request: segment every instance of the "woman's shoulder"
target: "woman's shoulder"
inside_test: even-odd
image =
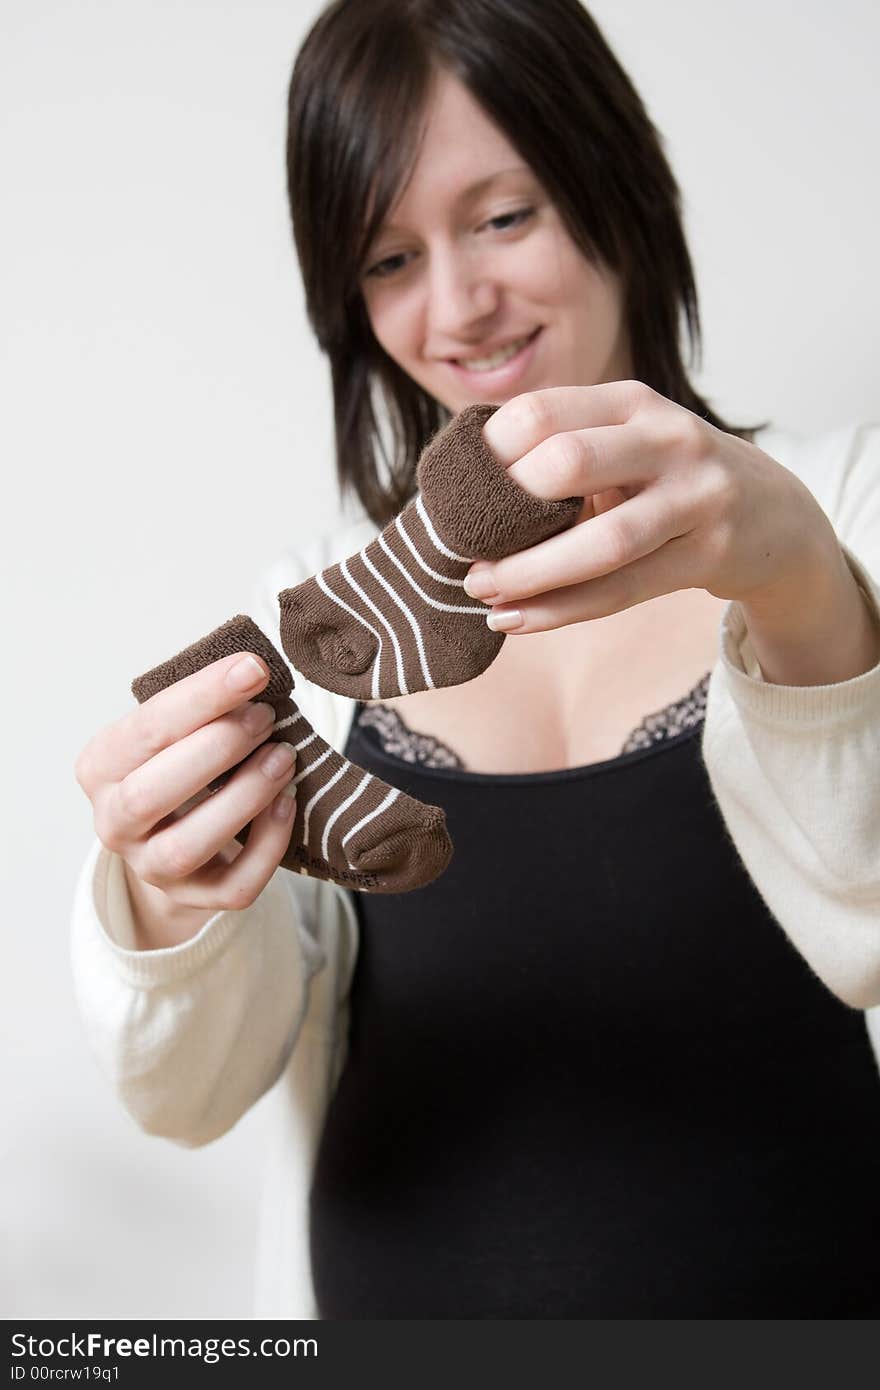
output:
[[[849,511],[854,493],[867,489],[870,493],[880,490],[880,421],[862,420],[813,431],[805,431],[774,424],[756,433],[754,441],[758,447],[797,476],[810,490],[833,521],[840,522]]]
[[[798,429],[784,424],[773,423],[757,432],[754,439],[756,445],[799,475],[818,471],[835,476],[843,475],[852,464],[867,456],[875,456],[880,450],[880,419],[845,422],[815,430]]]

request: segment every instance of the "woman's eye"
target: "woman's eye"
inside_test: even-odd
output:
[[[513,226],[520,225],[528,219],[534,212],[534,208],[528,207],[497,215],[490,219],[486,225],[495,226],[498,231],[508,230]],[[504,223],[504,226],[496,226],[500,223]]]
[[[405,262],[405,253],[400,253],[395,255],[385,258],[370,268],[365,272],[366,276],[371,276],[377,278],[384,278],[395,273]]]
[[[535,209],[531,206],[496,215],[483,224],[502,232],[523,224],[534,214]],[[395,274],[407,264],[407,253],[399,253],[380,260],[364,272],[365,277],[387,278]]]

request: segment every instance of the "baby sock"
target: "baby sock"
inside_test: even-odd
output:
[[[297,770],[293,779],[298,796],[289,847],[280,863],[285,867],[314,878],[330,880],[347,888],[386,893],[404,892],[426,885],[445,870],[453,853],[442,808],[419,802],[344,759],[319,736],[289,697],[294,683],[284,659],[250,617],[237,615],[203,638],[133,681],[131,689],[139,702],[218,659],[240,651],[254,652],[268,664],[271,680],[257,698],[274,706],[275,720],[268,740],[288,742],[297,749]],[[209,785],[214,792],[233,774],[234,767]],[[248,826],[234,837],[246,844]]]
[[[547,501],[534,497],[513,480],[485,443],[480,429],[498,406],[479,404],[466,407],[428,443],[416,469],[419,492],[377,538],[356,554],[279,594],[281,643],[294,668],[322,687],[356,699],[375,700],[469,681],[488,667],[500,650],[506,634],[492,631],[485,622],[490,606],[468,597],[462,583],[474,559],[498,559],[535,544],[574,523],[582,505],[581,497]]]

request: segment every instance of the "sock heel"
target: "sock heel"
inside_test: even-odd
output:
[[[307,605],[302,603],[295,589],[281,591],[278,595],[280,614],[280,631],[282,646],[289,656],[306,651],[330,672],[340,672],[345,675],[359,676],[371,668],[376,656],[376,644],[368,632],[358,628],[339,629],[310,613]]]

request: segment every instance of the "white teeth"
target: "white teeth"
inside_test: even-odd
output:
[[[529,340],[529,335],[499,350],[490,356],[482,358],[458,359],[459,364],[470,370],[479,371],[490,370],[499,366],[516,355]]]

